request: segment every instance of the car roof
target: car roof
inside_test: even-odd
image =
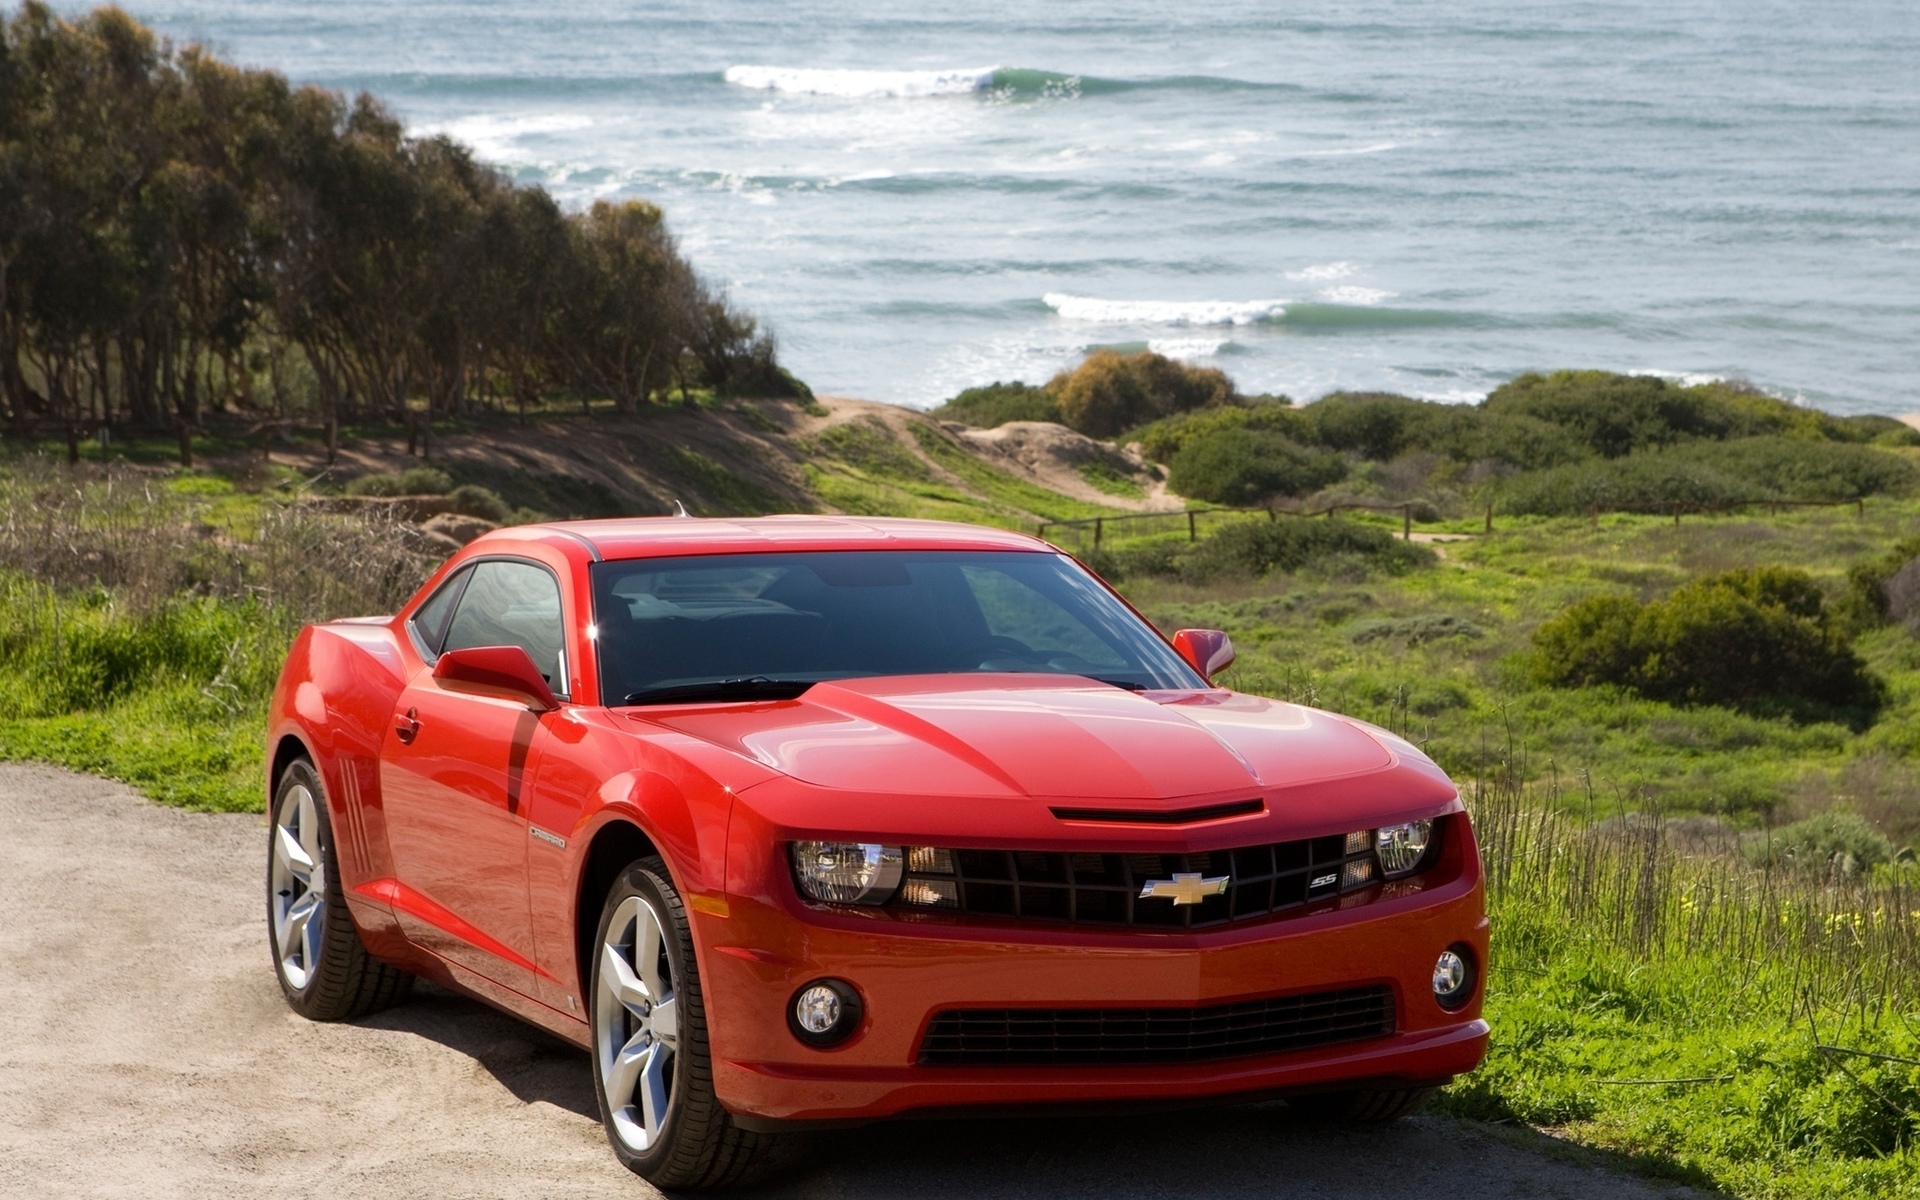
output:
[[[1053,547],[1037,537],[994,528],[951,522],[894,518],[799,514],[744,518],[652,517],[553,522],[491,531],[476,540],[504,550],[504,543],[530,540],[585,548],[596,561],[685,555],[848,550],[950,550],[1055,552]]]

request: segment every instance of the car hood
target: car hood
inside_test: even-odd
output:
[[[738,753],[774,771],[817,787],[870,792],[1113,802],[1144,809],[1183,798],[1262,794],[1271,790],[1380,772],[1408,759],[1438,778],[1438,771],[1409,743],[1346,719],[1297,705],[1219,690],[1135,693],[1082,679],[1024,675],[886,677],[818,684],[792,702],[633,711],[635,720],[661,725]]]

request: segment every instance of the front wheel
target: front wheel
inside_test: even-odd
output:
[[[679,896],[661,859],[652,856],[634,863],[616,882],[606,898],[595,941],[590,1012],[596,1092],[609,1141],[622,1164],[660,1188],[710,1188],[740,1181],[762,1162],[774,1139],[737,1128],[717,1100],[713,1086],[703,1002],[689,925]]]
[[[270,943],[280,986],[292,1009],[316,1022],[355,1019],[399,1002],[410,992],[413,976],[372,958],[363,945],[344,899],[323,785],[313,764],[302,758],[287,766],[276,789],[269,832],[267,895]]]

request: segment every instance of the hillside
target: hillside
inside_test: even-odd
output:
[[[1028,529],[1040,521],[1182,506],[1155,469],[1137,456],[1057,425],[1034,422],[981,431],[894,405],[828,396],[804,407],[782,401],[728,401],[708,407],[648,408],[633,414],[543,412],[524,421],[497,415],[434,424],[430,447],[409,453],[409,430],[398,426],[343,429],[332,463],[318,434],[268,434],[237,424],[196,441],[198,473],[231,481],[242,493],[301,493],[313,498],[358,492],[371,507],[397,497],[437,470],[447,486],[485,489],[499,499],[501,510],[467,505],[473,516],[516,520],[668,514],[677,500],[697,516],[814,511],[943,517]],[[82,449],[86,459],[124,460],[163,475],[176,449],[170,439],[117,442],[105,456],[96,443]],[[421,502],[396,506],[421,518],[447,508],[448,504]]]

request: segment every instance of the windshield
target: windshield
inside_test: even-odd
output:
[[[591,567],[603,695],[613,704],[795,696],[813,683],[833,679],[914,674],[1018,672],[1081,676],[1132,690],[1207,686],[1150,628],[1072,560],[1052,553],[848,551],[733,555],[603,562]]]

